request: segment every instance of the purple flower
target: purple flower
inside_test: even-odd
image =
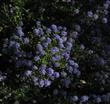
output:
[[[78,33],[79,32],[75,31],[73,32],[72,32],[71,36],[76,39],[78,37]]]
[[[35,85],[38,85],[38,78],[36,77],[32,77],[33,81]]]
[[[15,28],[18,30],[22,30],[22,28],[23,27],[19,26]]]
[[[47,28],[46,32],[48,33],[46,34],[51,34],[52,30],[49,28]]]
[[[39,32],[40,36],[43,35],[44,35],[43,29],[41,28],[39,28]]]
[[[59,31],[58,30],[57,26],[53,24],[54,25],[51,25],[52,30],[55,32]]]
[[[40,57],[39,56],[35,56],[34,58],[34,62],[35,60],[36,62],[40,60]]]
[[[107,18],[104,17],[102,20],[102,23],[106,23],[105,24],[108,22]]]
[[[54,54],[60,51],[59,50],[57,47],[53,47],[52,49],[51,47],[51,53]]]
[[[10,41],[9,46],[10,49],[15,49],[13,50],[18,51],[20,48],[20,43],[14,41]]]
[[[14,52],[14,54],[17,56],[15,57],[19,57],[18,58],[23,56],[23,53],[18,49],[17,48]]]
[[[39,52],[42,52],[43,50],[43,48],[41,44],[37,44],[37,46],[36,47]]]
[[[48,68],[47,70],[47,74],[50,76],[52,76],[54,74],[54,70],[52,68]]]
[[[61,38],[60,37],[57,41],[60,43],[58,44],[62,44],[63,43],[63,39]]]
[[[60,55],[56,55],[52,57],[52,60],[54,61],[58,61],[62,58],[61,57]]]
[[[65,42],[67,41],[67,37],[62,37],[64,43]]]
[[[67,34],[67,32],[63,31],[61,33],[62,36],[66,36]]]
[[[51,85],[51,81],[47,79],[43,81],[45,82],[44,83],[45,87],[47,87]]]
[[[41,27],[41,22],[40,21],[36,21],[36,23],[37,27]]]
[[[34,29],[33,32],[36,36],[40,36],[40,30],[38,29]]]
[[[43,42],[42,44],[44,48],[47,48],[49,44],[48,42]]]
[[[25,72],[25,75],[28,77],[32,75],[32,71],[29,70]]]
[[[68,29],[65,27],[63,27],[63,30],[66,31]]]
[[[58,62],[54,62],[54,67],[60,67],[60,63]]]
[[[68,66],[67,69],[69,72],[69,73],[73,73],[73,69],[74,70],[72,66]]]
[[[45,75],[46,73],[46,65],[42,64],[44,65],[41,65],[39,68],[40,73],[41,71],[41,74]]]
[[[62,30],[64,28],[62,26],[58,26],[58,30]]]
[[[68,42],[66,44],[67,50],[71,50],[72,46],[73,46],[72,43]]]
[[[43,63],[40,67],[40,68],[45,69],[46,69],[46,65],[44,64]]]
[[[20,43],[16,42],[15,44],[15,48],[18,49],[20,48]]]
[[[46,41],[47,41],[48,45],[49,44],[51,43],[51,39],[48,37]]]
[[[59,78],[60,76],[59,72],[54,72],[54,76],[55,78]]]
[[[74,60],[69,60],[68,63],[73,66],[74,66],[75,63]]]
[[[104,6],[105,9],[108,9],[109,8],[109,4],[105,3]]]
[[[88,11],[87,15],[89,16],[87,17],[93,17],[93,12],[92,11]]]
[[[52,29],[56,29],[58,27],[54,24],[52,24],[51,27]]]
[[[69,38],[68,41],[69,42],[73,44],[74,42],[75,44],[75,40],[73,38]]]
[[[78,69],[74,68],[73,73],[74,74],[78,77],[79,77],[81,73]]]
[[[24,44],[29,44],[29,40],[26,36],[26,38],[24,38]]]
[[[17,35],[21,37],[25,35],[24,34],[22,30],[23,29],[17,29],[16,31]]]
[[[40,53],[40,55],[43,55],[41,56],[45,55],[45,51],[43,49]]]
[[[54,34],[54,38],[58,40],[60,39],[60,36],[56,34]]]
[[[80,66],[76,63],[74,63],[74,67],[77,68]]]
[[[63,43],[60,43],[58,44],[61,49],[65,48],[65,47]]]
[[[42,68],[41,67],[40,72],[43,76],[44,75],[46,74],[46,70]]]
[[[60,43],[63,43],[63,39],[59,36],[60,35],[54,34],[54,38]]]
[[[70,53],[69,55],[66,51],[65,53],[63,53],[64,58],[67,60],[70,58]]]
[[[44,80],[40,79],[42,80],[39,80],[39,87],[44,87],[45,83]]]
[[[81,98],[81,102],[87,102],[89,98],[88,96],[82,96]]]

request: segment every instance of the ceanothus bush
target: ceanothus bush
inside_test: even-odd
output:
[[[50,104],[110,104],[110,40],[110,14],[110,0],[32,0],[0,0],[0,64],[0,104],[45,104],[43,103]]]
[[[22,74],[23,74],[21,78],[27,80],[28,77],[31,80],[35,86],[44,87],[48,87],[57,79],[62,82],[65,87],[68,87],[71,82],[74,78],[75,77],[79,77],[80,75],[79,65],[77,64],[71,56],[71,51],[73,47],[74,49],[74,44],[70,41],[68,41],[70,37],[73,41],[74,39],[74,38],[68,35],[66,27],[58,26],[57,26],[54,24],[49,27],[49,28],[42,25],[40,21],[37,21],[36,24],[35,29],[34,27],[33,32],[30,37],[23,32],[23,30],[22,26],[20,26],[16,27],[16,30],[10,38],[5,39],[3,48],[2,50],[4,54],[10,55],[10,61],[13,62],[14,62],[16,70],[22,70]],[[62,72],[68,73],[67,74],[66,79],[62,77]],[[19,76],[21,76],[21,73],[18,73]]]

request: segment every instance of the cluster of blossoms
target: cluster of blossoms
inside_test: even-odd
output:
[[[63,0],[49,1],[45,2],[45,4],[41,6],[44,1],[42,0],[27,1],[25,0],[26,4],[21,0],[18,4],[16,0],[12,1],[14,0],[10,0],[6,2],[6,6],[4,2],[4,9],[8,9],[9,16],[7,17],[12,17],[11,19],[9,18],[10,24],[12,21],[12,25],[6,26],[8,23],[2,23],[2,15],[1,17],[2,9],[0,3],[1,13],[0,12],[1,21],[0,30],[3,34],[0,40],[3,40],[0,45],[0,67],[1,65],[0,74],[0,89],[2,90],[0,94],[0,102],[9,104],[16,99],[15,103],[20,103],[20,104],[25,102],[31,104],[44,104],[46,100],[46,102],[50,104],[54,103],[55,104],[109,104],[110,102],[110,46],[110,33],[109,35],[110,25],[109,15],[110,9],[110,0]],[[53,23],[51,22],[64,24],[66,27],[61,26],[58,26],[54,24],[50,25],[50,27],[44,26],[40,21],[36,21],[35,26],[30,23],[33,23],[32,19],[35,19],[40,12],[40,19],[44,22]],[[13,31],[13,24],[17,26],[13,33],[6,30],[9,30]],[[24,20],[19,24],[18,26],[19,20]],[[25,6],[22,8],[21,3]],[[19,84],[19,87],[16,85]],[[0,2],[4,0],[0,0]],[[5,64],[6,66],[2,65]],[[32,5],[35,4],[35,6]],[[10,35],[10,37],[7,36]]]
[[[79,67],[78,65],[71,56],[71,50],[73,49],[74,41],[74,34],[70,36],[69,35],[67,32],[67,28],[65,27],[60,26],[52,25],[48,28],[44,26],[41,25],[40,21],[38,21],[36,22],[36,26],[33,30],[33,34],[32,32],[31,35],[25,35],[22,28],[23,24],[19,24],[21,25],[16,28],[16,33],[15,33],[8,39],[9,38],[5,39],[2,52],[11,56],[10,62],[16,63],[15,64],[16,69],[20,70],[22,69],[24,73],[23,79],[24,78],[30,78],[34,83],[34,85],[41,87],[47,87],[51,85],[51,84],[54,80],[59,78],[62,84],[66,87],[68,87],[74,77],[79,77],[80,75]]]
[[[103,6],[97,6],[95,12],[94,10],[94,13],[92,9],[88,11],[87,12],[87,20],[98,21],[96,20],[100,21],[99,20],[103,23],[105,24],[108,23],[108,18],[107,20],[109,11],[110,1],[108,0],[104,2]]]
[[[74,103],[75,102],[77,102],[78,104],[78,102],[82,104],[82,103],[86,103],[86,104],[90,102],[93,103],[98,103],[96,104],[103,103],[109,103],[110,101],[110,93],[109,93],[102,95],[98,95],[92,94],[88,96],[87,95],[79,96],[72,96],[70,97],[70,101]]]
[[[101,94],[92,94],[92,93],[88,95],[84,94],[86,95],[78,95],[76,94],[70,95],[69,96],[67,91],[55,89],[53,92],[53,93],[55,96],[58,95],[66,97],[68,99],[69,99],[70,104],[87,104],[91,103],[89,104],[94,103],[92,104],[96,103],[94,104],[101,104],[99,103],[103,104],[104,103],[109,104],[110,100],[110,93],[103,94],[99,95]]]

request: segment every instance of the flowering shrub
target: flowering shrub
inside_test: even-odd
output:
[[[110,26],[110,15],[110,1],[108,0],[50,0],[11,0],[0,0],[0,64],[0,104],[45,104],[43,103],[50,104],[109,104],[110,102],[110,44],[110,32],[109,34]]]
[[[73,47],[73,43],[72,45],[74,39],[72,37],[74,36],[68,37],[69,36],[66,31],[67,30],[66,27],[59,26],[59,27],[53,24],[48,28],[44,26],[41,25],[40,21],[37,21],[36,24],[37,26],[33,30],[33,34],[30,34],[30,36],[26,36],[23,31],[21,26],[18,26],[16,29],[16,33],[15,33],[8,39],[7,37],[4,42],[2,51],[8,56],[9,55],[11,59],[10,58],[10,63],[14,61],[16,70],[20,71],[22,68],[22,72],[21,73],[16,74],[20,76],[21,76],[20,74],[22,73],[22,77],[24,79],[28,77],[32,80],[35,86],[43,87],[47,87],[51,85],[52,81],[53,81],[57,78],[65,77],[62,80],[64,84],[64,86],[68,86],[69,83],[66,82],[72,80],[74,76],[79,76],[80,74],[80,72],[78,68],[79,67],[77,63],[71,58],[70,54]],[[65,73],[66,75],[67,76],[62,75]]]

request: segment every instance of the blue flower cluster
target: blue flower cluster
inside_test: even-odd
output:
[[[30,78],[33,82],[35,86],[43,87],[47,87],[51,85],[55,79],[59,79],[59,83],[60,82],[66,87],[67,87],[71,84],[71,80],[75,79],[73,78],[75,77],[79,77],[80,75],[79,66],[71,56],[71,51],[74,47],[74,42],[73,44],[74,38],[74,34],[70,36],[67,32],[67,28],[65,27],[59,26],[55,26],[57,25],[53,24],[49,27],[43,26],[40,21],[37,21],[36,24],[35,28],[33,29],[33,33],[31,33],[30,37],[29,35],[25,35],[22,28],[23,24],[17,27],[16,28],[16,32],[9,38],[5,39],[4,45],[3,48],[3,53],[10,55],[11,59],[10,60],[15,63],[15,67],[19,70],[23,69],[24,74],[23,78]]]
[[[91,103],[95,103],[98,104],[103,103],[107,103],[108,104],[110,101],[110,93],[106,93],[108,94],[98,95],[92,94],[88,96],[89,95],[77,96],[75,95],[70,97],[71,104],[72,103],[76,103],[74,102],[79,103],[87,103],[85,104],[90,103],[91,100]]]
[[[45,3],[45,0],[12,0],[6,1],[0,0],[0,50],[0,103],[7,104],[45,104],[110,104],[110,31],[110,0],[47,0]]]

